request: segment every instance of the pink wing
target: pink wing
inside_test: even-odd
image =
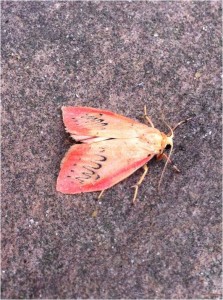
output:
[[[111,139],[97,143],[85,144],[76,144],[70,148],[61,163],[61,169],[57,181],[57,191],[67,194],[74,194],[84,192],[100,191],[108,188],[114,185],[130,175],[150,160],[154,156],[148,153],[144,143],[139,138],[133,138],[131,139]]]
[[[85,107],[62,107],[63,116],[63,120],[66,128],[66,131],[70,133],[73,138],[78,141],[83,141],[93,137],[98,139],[93,142],[104,140],[108,138],[131,138],[138,137],[148,132],[152,129],[145,125],[126,117],[116,114],[112,112],[93,108]]]

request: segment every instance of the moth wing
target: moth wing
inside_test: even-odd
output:
[[[61,163],[61,169],[57,181],[57,191],[67,194],[74,194],[84,192],[100,191],[109,188],[129,176],[153,157],[153,153],[149,154],[145,147],[145,145],[139,138],[135,138],[131,139],[114,139],[88,144],[78,144],[74,145],[69,149]]]
[[[86,107],[62,107],[63,119],[66,129],[66,131],[70,133],[73,138],[79,141],[83,141],[93,137],[110,138],[131,138],[138,137],[144,133],[148,132],[149,127],[136,121],[121,115],[116,114],[112,112],[98,109]]]

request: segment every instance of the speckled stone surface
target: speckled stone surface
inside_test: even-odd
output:
[[[221,7],[221,1],[139,2],[72,2],[2,1],[2,8],[2,188],[2,299],[71,299],[79,298],[146,299],[221,298],[221,240],[222,236],[221,217]],[[142,169],[106,192],[101,203],[96,203],[97,193],[78,195],[63,195],[55,191],[55,184],[61,159],[71,144],[62,124],[61,105],[90,106],[110,110],[142,121],[143,104],[147,104],[149,114],[158,128],[167,131],[162,121],[162,111],[169,123],[173,124],[190,116],[195,116],[191,122],[176,131],[173,159],[182,172],[177,175],[169,166],[159,194],[157,188],[164,162],[151,162],[149,173],[139,191],[139,203],[134,207],[130,206],[134,191],[131,187],[142,173]]]

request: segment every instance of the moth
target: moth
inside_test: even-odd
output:
[[[147,163],[154,157],[166,159],[166,163],[162,173],[162,177],[165,169],[168,162],[171,162],[170,157],[173,147],[173,142],[174,132],[177,127],[188,120],[188,119],[177,124],[173,129],[167,124],[170,130],[168,134],[161,132],[155,128],[153,123],[147,114],[145,106],[144,109],[144,116],[149,125],[141,123],[110,111],[87,107],[67,107],[62,107],[63,122],[66,130],[77,143],[71,146],[62,161],[59,174],[57,179],[56,190],[65,194],[75,194],[87,192],[101,191],[99,198],[100,198],[104,190],[108,189],[129,176],[143,166],[144,171],[141,177],[134,187],[135,189],[133,203],[135,203],[137,198],[138,188],[143,181],[148,171]],[[170,154],[168,156],[163,152],[170,145]],[[177,171],[178,169],[174,166]]]

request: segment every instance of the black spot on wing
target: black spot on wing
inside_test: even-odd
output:
[[[82,167],[85,168],[87,170],[89,171],[87,172],[91,172],[88,174],[94,175],[95,173],[96,172],[90,169],[85,166]]]
[[[72,179],[78,181],[78,184],[82,185],[87,184],[90,182],[92,182],[92,183],[100,179],[100,175],[96,172],[98,172],[97,170],[101,169],[103,166],[103,161],[104,163],[107,159],[107,157],[101,154],[94,154],[96,155],[95,159],[88,161],[90,162],[83,162],[80,157],[78,165],[82,168],[82,169],[81,173],[74,177],[75,167],[78,164],[73,164],[73,168],[70,171],[72,176],[68,175],[67,177]],[[99,147],[98,153],[103,153],[105,150],[105,148],[103,147]]]
[[[89,123],[92,123],[92,121],[97,125],[107,126],[108,124],[102,117],[101,119],[102,114],[99,114],[99,118],[97,115],[86,115],[86,117],[85,118],[87,122],[89,119]]]
[[[85,179],[89,179],[93,176],[92,175],[86,172],[84,172],[82,173],[83,177],[81,177]]]
[[[80,177],[75,177],[75,178],[80,184],[84,184],[84,178]]]
[[[80,176],[76,176],[75,178],[79,183],[80,184],[86,184],[89,182],[86,182],[87,180],[92,179],[93,181],[93,182],[99,179],[100,177],[100,175],[98,174],[95,173],[97,172],[91,171],[94,173],[88,172],[82,172]]]
[[[106,157],[102,155],[98,155],[99,157],[98,161],[106,161],[108,159]]]
[[[95,164],[94,168],[93,166],[90,167],[96,170],[101,168],[102,166],[103,165],[97,162],[91,161]]]

